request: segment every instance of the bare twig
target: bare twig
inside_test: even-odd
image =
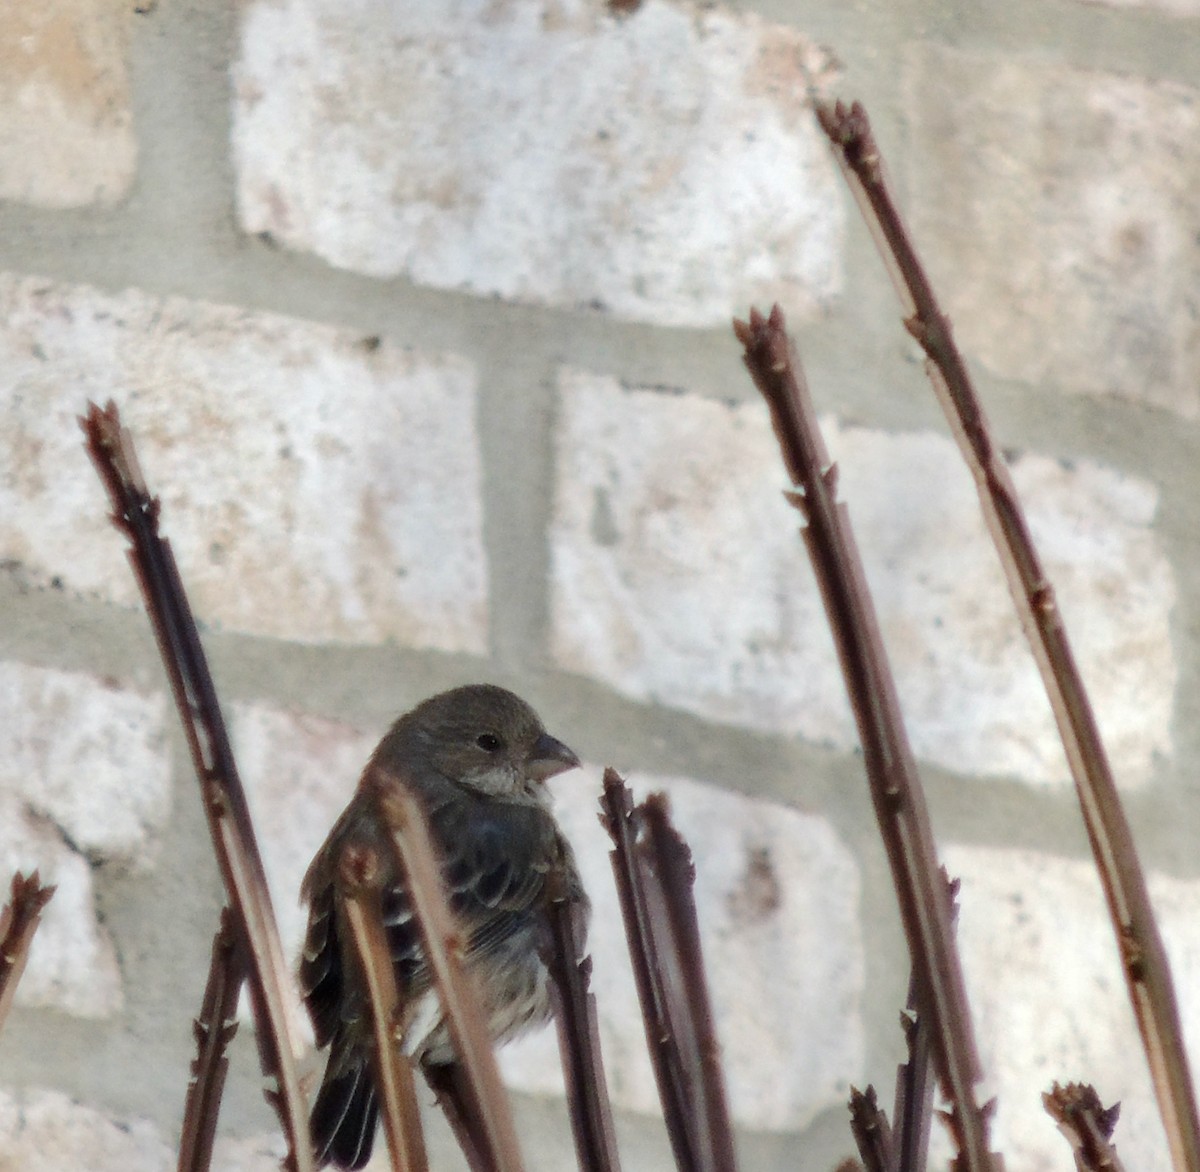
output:
[[[788,497],[807,519],[803,535],[827,612],[858,729],[875,810],[889,860],[917,983],[920,1011],[934,1028],[933,1045],[943,1089],[953,1108],[953,1134],[960,1147],[963,1172],[984,1172],[995,1167],[988,1148],[986,1120],[976,1102],[974,1088],[980,1072],[961,967],[951,927],[950,906],[937,858],[922,787],[901,718],[894,684],[845,508],[836,502],[836,468],[829,460],[800,369],[794,364],[781,310],[776,306],[767,320],[753,310],[749,322],[734,322],[734,330],[745,348],[745,363],[768,404],[788,473],[799,490]]]
[[[361,785],[372,792],[384,823],[391,831],[424,946],[453,1045],[464,1074],[464,1109],[474,1116],[479,1127],[469,1125],[484,1146],[480,1155],[495,1172],[518,1172],[523,1166],[509,1103],[500,1079],[493,1048],[474,976],[463,964],[464,939],[449,909],[423,811],[415,798],[382,765],[370,768]]]
[[[1200,1121],[1168,959],[1153,914],[1145,880],[1100,735],[1051,585],[1042,566],[1008,470],[993,441],[981,403],[885,181],[881,157],[862,105],[818,105],[818,116],[880,247],[907,314],[905,325],[927,354],[926,368],[977,486],[982,509],[1002,562],[1012,597],[1043,679],[1065,749],[1116,935],[1118,951],[1148,1060],[1176,1172],[1200,1172]]]
[[[102,409],[92,403],[81,422],[89,453],[113,504],[113,522],[132,542],[129,557],[143,595],[174,696],[201,789],[204,808],[226,892],[245,951],[258,1050],[263,1071],[275,1086],[265,1093],[279,1115],[289,1148],[288,1165],[297,1172],[311,1172],[314,1166],[305,1105],[293,1056],[298,1051],[291,1036],[284,989],[290,982],[251,820],[208,665],[169,543],[158,534],[160,502],[151,495],[141,474],[130,433],[123,427],[115,402]]]
[[[210,1165],[221,1099],[228,1067],[227,1047],[239,1027],[236,1017],[237,1000],[245,977],[243,958],[238,946],[230,911],[227,907],[222,909],[218,930],[214,936],[209,973],[200,1013],[192,1025],[198,1054],[191,1064],[191,1076],[185,1102],[177,1167],[180,1172],[206,1172]]]
[[[731,1122],[703,958],[693,892],[695,871],[690,850],[671,823],[668,802],[664,794],[651,794],[639,808],[644,831],[637,844],[640,870],[647,895],[654,952],[666,975],[672,1025],[685,1066],[692,1118],[703,1168],[718,1172],[727,1172],[736,1166]]]
[[[910,978],[906,1008],[899,1017],[908,1050],[908,1061],[897,1069],[894,1115],[891,1124],[878,1103],[875,1088],[869,1085],[863,1093],[852,1087],[850,1097],[851,1129],[867,1172],[925,1172],[933,1110],[934,1083],[931,1060],[931,1031],[918,1010],[918,983],[915,972]],[[950,880],[943,867],[941,872],[951,904],[952,926],[956,919],[958,880]]]
[[[546,909],[548,933],[541,952],[551,977],[550,987],[578,1164],[583,1172],[619,1172],[620,1164],[601,1051],[594,995],[590,991],[591,957],[583,955],[584,927],[582,909],[578,903],[563,897],[560,891],[549,890]]]
[[[379,880],[379,860],[371,849],[352,844],[343,851],[336,880],[339,919],[347,926],[367,997],[374,1042],[370,1050],[375,1083],[393,1172],[427,1172],[428,1166],[411,1065],[400,1052],[396,1037],[398,996],[395,975],[382,920]]]
[[[898,1172],[925,1172],[933,1111],[934,1081],[931,1060],[931,1027],[920,1015],[917,981],[914,973],[910,978],[906,1009],[899,1016],[908,1051],[908,1060],[898,1068],[897,1074],[893,1123],[894,1168]],[[951,927],[957,927],[957,894],[960,881],[950,879],[943,868],[942,874],[951,904]]]
[[[649,922],[650,916],[639,874],[634,846],[636,834],[632,796],[624,780],[611,767],[604,772],[601,820],[615,844],[610,856],[630,952],[632,969],[643,1017],[648,1050],[657,1083],[666,1126],[677,1167],[685,1172],[699,1168],[699,1159],[689,1127],[689,1110],[677,1040],[671,1029],[662,976],[652,952]]]
[[[736,1167],[732,1134],[701,951],[692,888],[695,874],[689,849],[671,825],[665,797],[656,794],[635,809],[625,782],[610,768],[604,773],[603,821],[614,843],[612,859],[651,1056],[677,1167],[688,1172],[729,1172]]]
[[[39,924],[42,911],[56,890],[55,886],[42,886],[37,870],[27,877],[18,872],[13,875],[10,887],[10,899],[0,915],[0,1029],[4,1024],[26,963],[31,942]]]
[[[1123,1167],[1111,1142],[1111,1138],[1119,1115],[1120,1104],[1105,1109],[1095,1089],[1087,1084],[1069,1084],[1065,1086],[1055,1083],[1050,1092],[1042,1095],[1045,1108],[1071,1143],[1074,1152],[1077,1172],[1123,1172]]]
[[[869,1085],[864,1092],[851,1086],[850,1099],[851,1129],[866,1172],[896,1172],[895,1154],[892,1132],[885,1114],[878,1104],[875,1088]]]
[[[899,1172],[925,1172],[932,1119],[934,1082],[931,1059],[930,1026],[921,1016],[918,1006],[917,982],[915,976],[910,979],[906,1008],[899,1016],[908,1051],[908,1060],[898,1068],[893,1118],[894,1128],[895,1169]]]
[[[462,1151],[470,1172],[494,1172],[495,1165],[492,1159],[480,1116],[470,1105],[475,1094],[464,1069],[459,1063],[443,1065],[423,1065],[422,1072]]]

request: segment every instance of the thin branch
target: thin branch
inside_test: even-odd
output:
[[[0,1029],[5,1022],[27,960],[32,939],[39,925],[42,911],[54,894],[56,886],[42,886],[37,870],[27,877],[18,872],[14,873],[10,886],[10,899],[0,915]]]
[[[894,1166],[896,1172],[925,1172],[933,1112],[934,1081],[931,1058],[931,1026],[920,1016],[917,980],[914,972],[910,979],[906,1008],[899,1016],[908,1052],[908,1060],[898,1068],[893,1116]],[[951,925],[957,927],[957,907],[958,879],[951,880],[943,868],[942,873],[951,905]]]
[[[81,421],[89,454],[112,502],[112,522],[131,542],[129,557],[144,598],[190,750],[221,875],[245,951],[260,1063],[273,1088],[264,1093],[279,1115],[289,1148],[287,1165],[297,1172],[312,1172],[314,1165],[305,1104],[293,1056],[299,1050],[291,1036],[284,990],[290,982],[250,816],[207,662],[170,546],[159,534],[160,501],[152,496],[141,474],[131,434],[122,426],[117,406],[110,401],[103,411],[93,403]]]
[[[851,1132],[856,1142],[866,1172],[895,1172],[896,1166],[892,1132],[885,1114],[878,1104],[875,1088],[869,1085],[864,1092],[852,1086],[850,1093]]]
[[[893,1116],[894,1126],[895,1172],[925,1172],[933,1111],[934,1078],[931,1059],[930,1028],[917,1007],[918,995],[915,974],[910,980],[906,1009],[899,1016],[908,1052],[908,1060],[898,1068]]]
[[[908,315],[905,325],[927,354],[926,369],[976,483],[983,512],[1001,559],[1014,603],[1043,679],[1065,749],[1112,920],[1128,989],[1148,1059],[1176,1172],[1200,1172],[1200,1120],[1168,958],[1151,907],[1146,883],[1090,702],[1085,691],[1052,586],[1045,574],[1009,472],[993,441],[981,403],[885,181],[881,157],[862,105],[818,106],[817,114],[880,246]]]
[[[647,1045],[663,1109],[666,1127],[677,1167],[683,1172],[693,1172],[701,1166],[689,1125],[689,1106],[677,1041],[671,1028],[662,972],[652,949],[650,915],[641,881],[634,846],[636,834],[632,796],[624,780],[611,767],[604,772],[601,820],[614,843],[611,860],[631,958],[631,964],[642,1012]]]
[[[873,802],[890,865],[917,984],[921,1012],[934,1027],[933,1045],[943,1090],[953,1109],[952,1131],[961,1151],[963,1172],[985,1172],[995,1166],[988,1147],[986,1119],[976,1102],[974,1089],[980,1070],[959,957],[951,928],[950,906],[938,861],[922,788],[902,721],[894,684],[845,507],[836,502],[837,471],[827,455],[801,371],[794,363],[782,313],[776,305],[768,320],[753,310],[749,322],[734,322],[735,332],[745,348],[745,363],[768,404],[788,473],[799,490],[788,497],[806,518],[803,535],[826,609],[858,729]]]
[[[231,913],[227,907],[222,909],[219,927],[214,937],[209,972],[200,1012],[192,1026],[198,1054],[191,1064],[191,1076],[185,1101],[177,1168],[181,1172],[206,1172],[210,1166],[221,1101],[229,1062],[226,1048],[239,1028],[236,1016],[237,1001],[245,976],[243,959],[237,944]]]
[[[651,794],[639,808],[643,830],[637,845],[641,875],[647,893],[654,950],[668,974],[668,991],[675,995],[668,1002],[673,1029],[686,1065],[691,1114],[702,1159],[701,1167],[716,1172],[731,1172],[736,1166],[732,1128],[703,957],[693,891],[695,872],[690,849],[671,823],[668,802],[664,794]]]
[[[934,1082],[931,1059],[931,1029],[918,1012],[918,983],[915,972],[910,978],[906,1009],[899,1015],[908,1050],[908,1061],[898,1068],[892,1124],[878,1104],[875,1088],[869,1085],[863,1093],[852,1087],[850,1097],[851,1129],[867,1172],[925,1172],[933,1111]],[[958,880],[950,880],[943,867],[942,875],[951,904],[952,925],[956,923]]]
[[[590,990],[591,958],[583,954],[585,929],[583,910],[577,901],[568,900],[557,890],[548,891],[546,914],[548,931],[542,954],[551,978],[550,987],[573,1135],[579,1165],[582,1172],[619,1172],[620,1164],[600,1045],[595,999]]]
[[[1087,1084],[1069,1084],[1062,1086],[1056,1082],[1049,1093],[1043,1094],[1043,1105],[1071,1143],[1074,1152],[1077,1172],[1123,1172],[1123,1167],[1111,1142],[1111,1138],[1119,1115],[1120,1104],[1105,1109],[1095,1089]]]
[[[438,1065],[422,1065],[422,1073],[460,1147],[470,1172],[494,1172],[495,1165],[491,1158],[481,1120],[471,1105],[474,1093],[461,1063]]]
[[[371,1047],[372,1066],[393,1172],[427,1172],[428,1165],[411,1064],[400,1052],[396,1036],[398,997],[395,975],[382,920],[379,880],[379,860],[372,850],[352,844],[343,851],[336,880],[339,918],[347,926],[366,992],[375,1044]]]
[[[523,1166],[509,1103],[502,1084],[475,979],[463,963],[464,941],[448,905],[424,814],[418,802],[386,769],[378,765],[370,768],[361,785],[372,792],[383,822],[391,831],[398,857],[453,1045],[464,1074],[465,1108],[479,1126],[468,1125],[484,1147],[480,1154],[494,1172],[518,1172]]]
[[[671,825],[666,797],[656,794],[634,809],[624,781],[610,768],[604,775],[603,820],[614,843],[612,858],[642,1006],[645,1029],[678,1167],[706,1172],[729,1172],[736,1167],[733,1137],[703,961],[693,894],[694,868],[688,846]]]

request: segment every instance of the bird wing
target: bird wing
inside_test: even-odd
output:
[[[582,898],[570,853],[549,812],[539,806],[480,800],[459,791],[452,800],[434,804],[428,811],[431,834],[442,856],[442,873],[451,907],[467,936],[466,959],[471,964],[504,948],[516,934],[531,931],[550,870],[565,863],[570,895]],[[344,995],[346,977],[339,939],[332,875],[314,870],[305,881],[311,909],[300,969],[301,988],[319,1046],[328,1045],[341,1018],[362,1011]],[[432,983],[408,893],[397,879],[386,886],[382,896],[382,918],[402,1003],[414,1002]],[[385,846],[382,857],[391,857]]]
[[[322,1049],[332,1040],[342,1015],[343,974],[335,918],[334,884],[328,883],[311,893],[307,930],[299,967],[299,977],[302,996],[312,1022],[317,1046]]]
[[[558,835],[550,814],[540,807],[474,799],[469,795],[430,811],[430,829],[442,855],[442,875],[451,909],[467,936],[465,958],[470,964],[490,954],[517,931],[530,928],[545,887],[546,876],[558,860]],[[408,903],[406,892],[395,891],[396,915],[390,924],[385,907],[385,923],[401,980],[410,974],[415,984],[426,985],[429,981],[410,909],[405,918],[400,905]]]

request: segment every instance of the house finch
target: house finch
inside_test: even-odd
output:
[[[381,766],[412,791],[423,806],[449,898],[466,940],[464,961],[476,976],[491,1034],[499,1043],[549,1018],[548,972],[539,955],[540,920],[550,873],[558,872],[556,890],[587,905],[571,850],[552,816],[545,780],[580,763],[573,751],[547,733],[535,712],[516,695],[493,685],[472,685],[431,697],[395,722],[378,746],[367,768]],[[301,892],[309,904],[308,928],[300,969],[301,987],[319,1047],[330,1046],[324,1077],[310,1118],[319,1164],[359,1170],[369,1159],[379,1112],[370,1061],[371,1036],[364,989],[349,950],[348,930],[339,922],[334,884],[343,850],[349,846],[372,848],[382,869],[382,918],[397,981],[403,1052],[427,1067],[453,1065],[455,1058],[409,899],[397,870],[388,832],[361,785],[310,865]]]

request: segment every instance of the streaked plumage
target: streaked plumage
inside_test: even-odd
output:
[[[570,848],[552,816],[544,780],[579,763],[573,752],[546,733],[534,710],[512,693],[491,685],[472,685],[432,697],[395,722],[371,758],[406,779],[423,803],[449,895],[467,937],[466,962],[477,972],[493,1038],[500,1042],[550,1017],[547,974],[538,954],[538,924],[548,873],[559,870],[571,898],[586,902]],[[385,832],[361,792],[353,798],[311,864],[301,892],[311,908],[300,972],[301,986],[319,1046],[330,1046],[324,1079],[311,1114],[318,1161],[346,1169],[360,1169],[369,1159],[378,1113],[368,1049],[373,1042],[364,1017],[364,1000],[337,921],[333,882],[342,848],[351,843],[373,847],[384,869],[383,920],[399,989],[405,1052],[427,1066],[448,1065],[455,1057],[439,1010],[407,895],[401,886]]]

